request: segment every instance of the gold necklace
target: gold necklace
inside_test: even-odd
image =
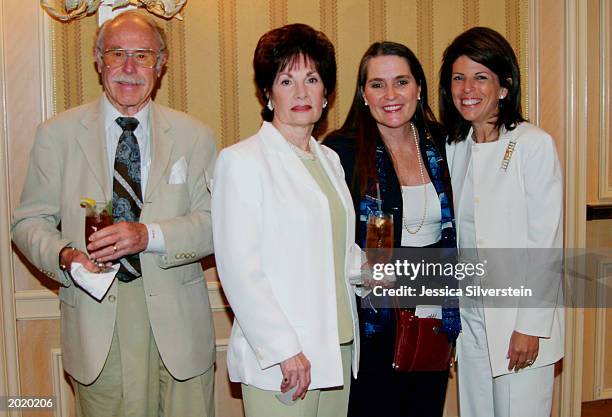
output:
[[[420,231],[424,224],[427,214],[428,199],[427,198],[427,188],[425,184],[424,169],[423,163],[421,155],[419,143],[418,134],[413,123],[411,121],[411,127],[413,135],[415,142],[417,153],[417,160],[421,179],[421,183],[423,188],[424,194],[424,201],[423,214],[417,227],[416,230],[411,230],[408,226],[405,217],[402,213],[402,222],[405,230],[410,234],[415,235]]]

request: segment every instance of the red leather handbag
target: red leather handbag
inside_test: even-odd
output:
[[[412,309],[405,309],[395,308],[396,316],[396,335],[394,351],[393,367],[396,372],[441,371],[449,370],[452,350],[452,346],[449,342],[447,334],[442,332],[442,320],[435,318],[423,318],[417,317]]]

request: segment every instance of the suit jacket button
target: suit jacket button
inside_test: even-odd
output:
[[[109,302],[114,303],[116,299],[115,295],[111,294],[112,295],[109,295],[107,299],[108,299]]]

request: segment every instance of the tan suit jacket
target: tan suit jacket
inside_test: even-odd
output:
[[[167,254],[140,253],[145,294],[151,327],[163,362],[174,378],[182,380],[201,374],[212,366],[214,359],[214,332],[207,290],[199,260],[213,251],[209,193],[206,179],[211,176],[216,155],[215,143],[211,131],[201,123],[185,114],[151,103],[151,165],[140,222],[145,223],[158,223],[163,230]],[[116,316],[116,299],[118,287],[116,279],[102,303],[98,302],[77,286],[68,275],[59,269],[58,258],[60,250],[68,244],[85,251],[84,230],[84,210],[78,205],[82,196],[105,202],[112,200],[112,184],[109,174],[100,100],[64,112],[39,126],[19,207],[15,210],[12,230],[14,242],[30,261],[48,276],[60,282],[61,334],[64,368],[78,381],[84,384],[93,382],[101,371],[110,347]],[[168,184],[172,167],[182,156],[188,165],[186,180],[184,184]]]

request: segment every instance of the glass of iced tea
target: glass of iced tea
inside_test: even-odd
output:
[[[112,207],[109,203],[98,203],[94,204],[89,204],[85,205],[85,238],[86,246],[89,242],[89,239],[92,234],[103,228],[113,224]],[[97,264],[100,269],[100,272],[104,273],[112,271],[112,268],[106,266],[102,263],[98,262]]]
[[[393,215],[377,211],[369,213],[367,221],[366,244],[366,256],[369,264],[372,266],[379,263],[387,263],[391,260],[394,245],[393,238]]]

